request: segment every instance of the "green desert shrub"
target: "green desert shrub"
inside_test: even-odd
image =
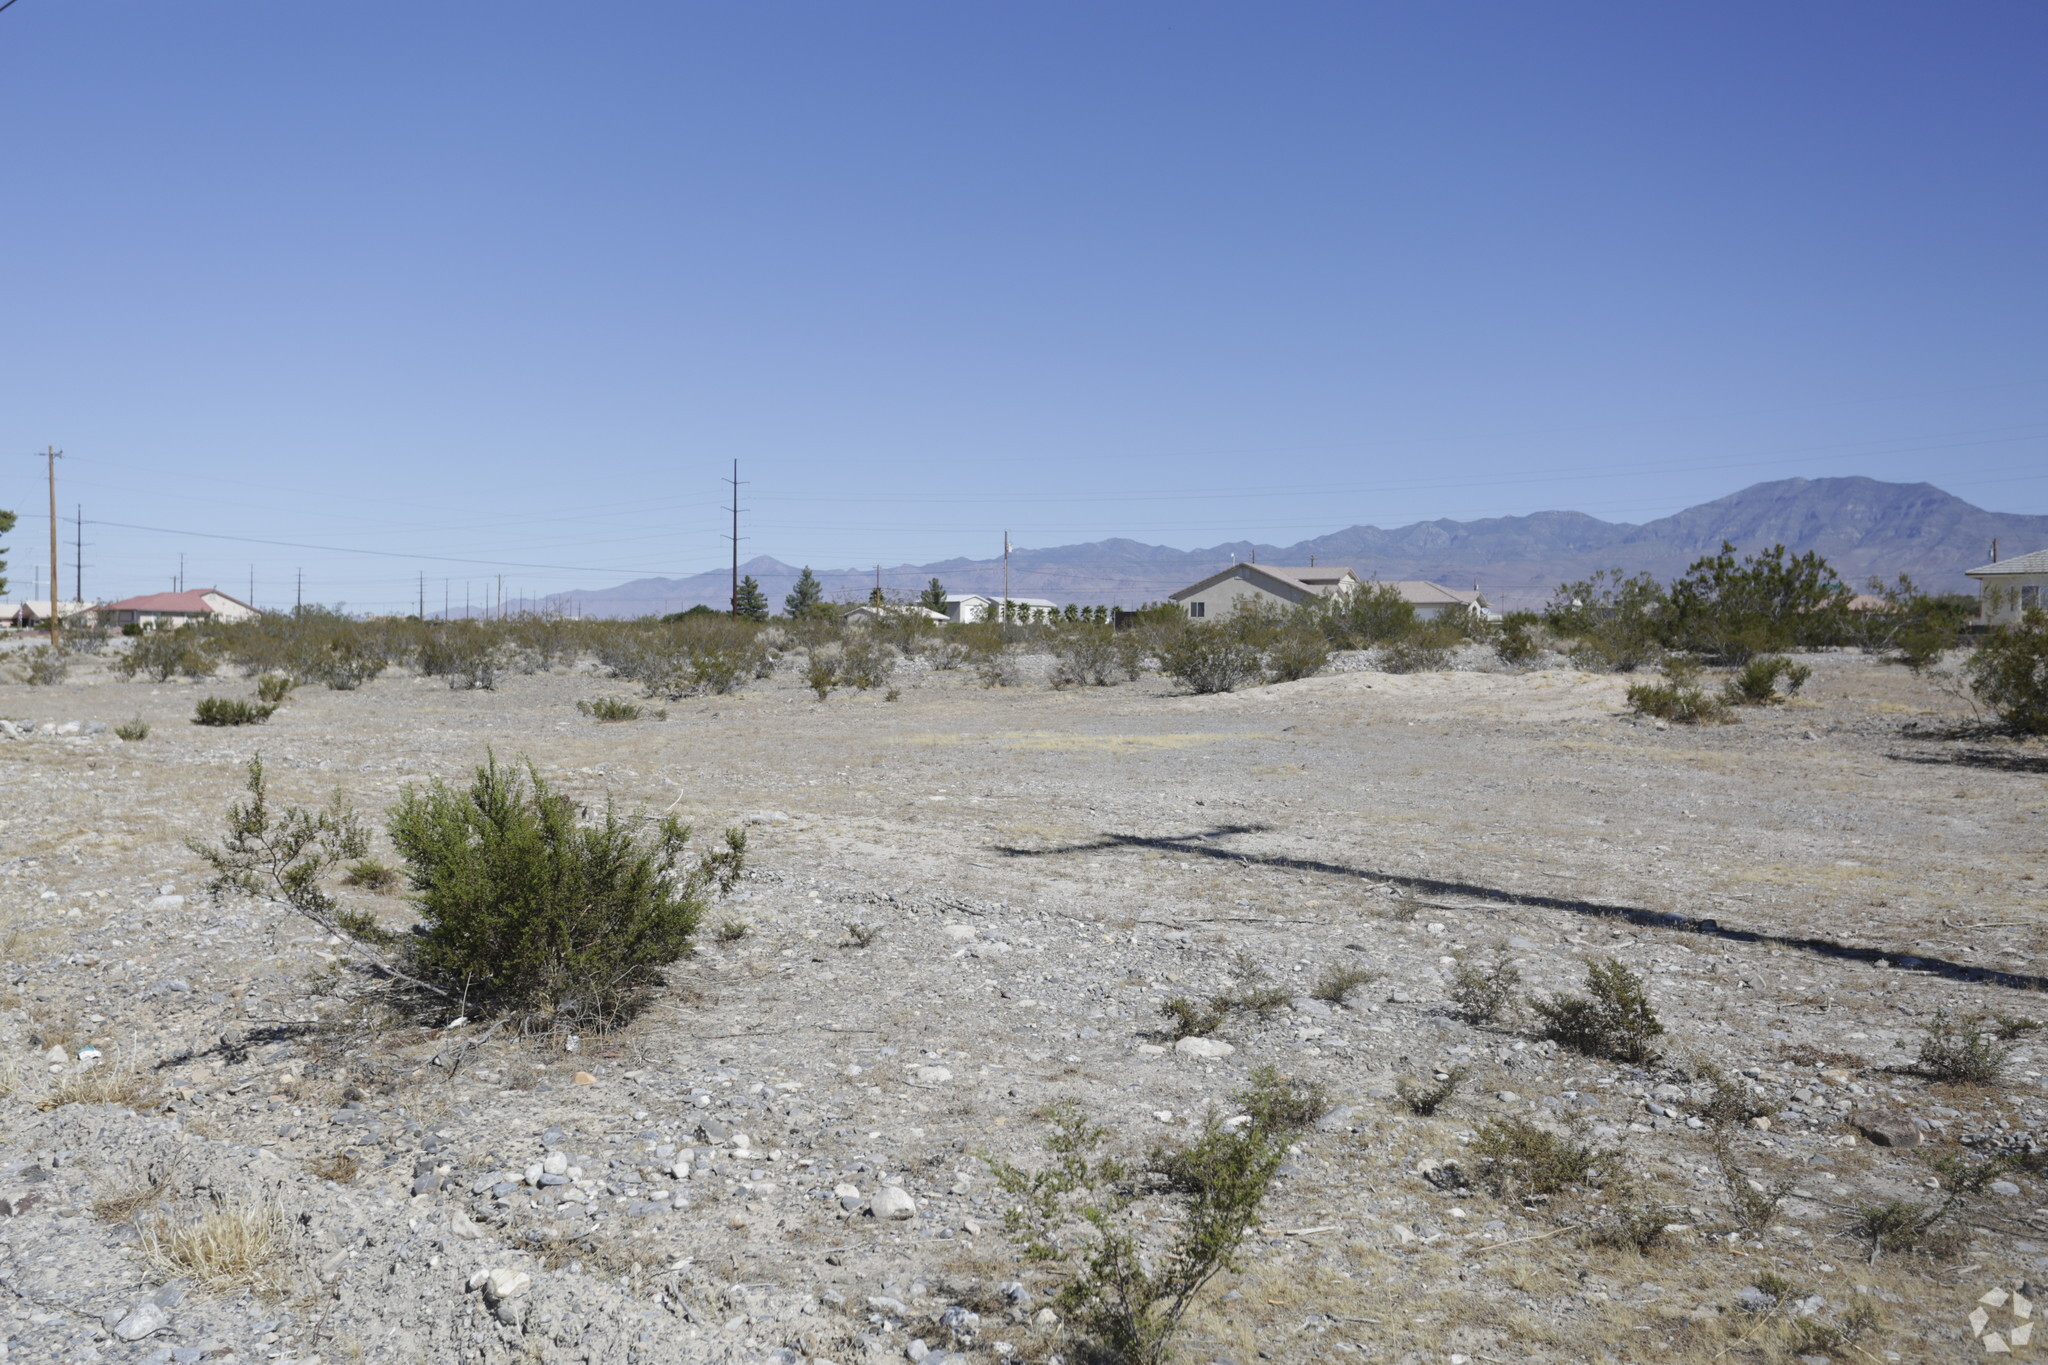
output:
[[[1291,620],[1273,635],[1265,647],[1266,676],[1271,683],[1293,681],[1317,675],[1328,666],[1331,650],[1327,635],[1306,619]]]
[[[1517,667],[1531,663],[1542,653],[1542,647],[1537,638],[1536,631],[1542,620],[1535,612],[1516,611],[1504,614],[1493,643],[1496,656],[1504,663]]]
[[[51,686],[62,682],[68,674],[69,659],[63,650],[46,644],[33,648],[26,653],[23,671],[25,683],[32,686]]]
[[[405,862],[422,923],[407,947],[415,970],[443,984],[460,984],[469,1000],[487,1010],[605,1025],[629,1016],[664,966],[686,954],[713,891],[729,891],[743,869],[746,839],[739,829],[727,830],[723,848],[683,864],[691,831],[665,816],[645,835],[640,822],[608,809],[589,823],[579,820],[577,803],[553,790],[535,768],[503,768],[492,757],[464,791],[439,783],[406,790],[387,820],[390,839]]]
[[[1262,680],[1263,662],[1261,647],[1231,621],[1212,623],[1191,623],[1177,631],[1158,646],[1157,655],[1162,671],[1195,694],[1225,693]]]
[[[1046,641],[1054,660],[1048,679],[1055,690],[1072,686],[1110,686],[1119,681],[1123,671],[1114,633],[1109,628],[1076,622],[1054,631]]]
[[[603,696],[592,699],[579,699],[575,706],[580,713],[606,723],[635,721],[641,718],[644,710],[638,704],[623,698]]]
[[[840,683],[860,691],[867,691],[886,686],[893,675],[897,659],[895,649],[874,630],[857,630],[849,632],[841,651],[838,669]]]
[[[1429,1082],[1417,1082],[1406,1076],[1397,1077],[1395,1083],[1396,1092],[1402,1104],[1413,1114],[1424,1117],[1431,1116],[1455,1094],[1467,1073],[1462,1066],[1454,1066],[1446,1070],[1434,1073]]]
[[[1591,1186],[1610,1176],[1617,1169],[1612,1155],[1518,1118],[1490,1119],[1480,1125],[1470,1146],[1478,1180],[1499,1197],[1509,1199],[1554,1195],[1574,1186]]]
[[[843,659],[843,650],[837,643],[825,642],[809,646],[804,677],[805,683],[814,693],[819,702],[825,701],[834,687],[841,683],[840,667]]]
[[[1346,649],[1371,648],[1407,635],[1418,624],[1415,608],[1393,584],[1375,583],[1362,586],[1341,597],[1321,599],[1316,609],[1319,623],[1333,646]]]
[[[1996,1022],[1974,1015],[1958,1015],[1946,1009],[1937,1009],[1928,1024],[1916,1055],[1921,1073],[1938,1081],[1991,1086],[2001,1080],[2014,1050],[2002,1037]]]
[[[1465,638],[1455,626],[1444,622],[1433,621],[1418,625],[1405,634],[1386,643],[1380,654],[1380,666],[1388,673],[1401,673],[1441,671],[1450,667],[1455,651]]]
[[[347,885],[363,889],[379,894],[386,894],[395,890],[401,879],[398,869],[374,857],[365,856],[348,863],[343,881]]]
[[[200,699],[195,710],[194,723],[204,726],[238,726],[266,722],[277,708],[273,705],[253,702],[244,699],[212,697]]]
[[[1576,667],[1590,671],[1630,672],[1655,662],[1664,652],[1662,636],[1670,602],[1663,589],[1647,573],[1628,577],[1619,568],[1595,572],[1589,579],[1560,585],[1543,613],[1544,624],[1557,636],[1571,642],[1570,655]]]
[[[1988,632],[1963,668],[1975,697],[2017,731],[2048,735],[2048,610],[2029,608],[2018,623],[1999,626]]]
[[[1332,966],[1324,971],[1311,992],[1311,997],[1336,1006],[1345,1006],[1352,992],[1378,979],[1381,973],[1352,966]]]
[[[444,678],[451,690],[494,690],[498,676],[507,666],[509,649],[497,630],[485,623],[464,620],[437,622],[422,636],[417,654],[417,665],[422,675]]]
[[[1546,999],[1531,999],[1530,1007],[1540,1019],[1542,1036],[1585,1055],[1638,1064],[1653,1060],[1658,1054],[1652,1040],[1665,1032],[1646,995],[1641,978],[1616,958],[1587,964],[1587,995],[1558,994]]]
[[[297,685],[297,680],[287,674],[264,674],[256,679],[258,700],[266,704],[280,705],[286,700]]]
[[[1082,1341],[1088,1358],[1128,1365],[1167,1365],[1187,1310],[1216,1275],[1237,1265],[1237,1249],[1254,1229],[1289,1146],[1327,1105],[1320,1096],[1262,1066],[1234,1098],[1244,1113],[1227,1123],[1213,1117],[1196,1140],[1182,1147],[1159,1148],[1137,1163],[1095,1153],[1110,1135],[1073,1102],[1058,1103],[1047,1112],[1054,1129],[1045,1142],[1049,1160],[1030,1172],[1004,1159],[984,1155],[1008,1206],[1005,1228],[1024,1259],[1065,1268],[1056,1306]]]
[[[1741,667],[1724,685],[1723,698],[1729,705],[1754,706],[1778,704],[1797,694],[1811,675],[1811,668],[1779,655],[1766,655],[1753,658]]]
[[[1715,723],[1729,718],[1727,704],[1706,691],[1701,683],[1698,663],[1688,656],[1672,655],[1665,658],[1661,666],[1666,678],[1663,682],[1633,684],[1626,691],[1627,706],[1637,714],[1682,724]]]
[[[148,738],[151,726],[138,716],[128,721],[117,724],[114,728],[114,732],[118,738],[126,742],[139,742]]]
[[[1496,1022],[1512,1009],[1521,980],[1519,969],[1504,955],[1498,955],[1490,966],[1483,968],[1461,960],[1453,970],[1449,993],[1454,1013],[1466,1022],[1475,1024]]]
[[[113,663],[114,670],[129,679],[140,673],[156,683],[168,682],[173,675],[197,678],[210,676],[217,670],[218,662],[192,627],[182,627],[175,630],[149,630],[134,638],[127,649]]]

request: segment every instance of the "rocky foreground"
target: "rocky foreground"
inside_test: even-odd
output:
[[[1915,737],[1953,705],[1933,687],[1855,656],[1825,655],[1801,701],[1712,730],[1659,729],[1624,717],[1618,680],[1571,673],[1328,676],[1221,698],[1175,697],[1158,681],[1086,693],[980,688],[958,675],[907,673],[900,701],[841,695],[820,706],[786,680],[627,725],[595,725],[572,706],[606,687],[585,668],[473,694],[396,676],[349,694],[302,691],[264,728],[213,732],[185,724],[199,687],[101,678],[0,692],[0,892],[8,991],[0,1031],[10,1076],[0,1108],[0,1358],[11,1361],[1077,1361],[1052,1299],[1060,1273],[1017,1254],[985,1156],[1037,1163],[1051,1100],[1076,1100],[1133,1153],[1226,1116],[1255,1065],[1322,1084],[1334,1105],[1292,1149],[1258,1231],[1190,1318],[1185,1360],[1954,1360],[2029,1338],[2018,1310],[2048,1266],[2048,1208],[2031,1164],[2015,1160],[1921,1249],[1878,1251],[1852,1231],[1862,1205],[1939,1199],[1925,1153],[2031,1153],[2048,1142],[2038,1046],[2044,748],[1987,737]],[[580,1037],[392,1014],[337,944],[272,903],[206,897],[185,837],[214,837],[247,758],[260,748],[280,798],[316,803],[337,787],[373,816],[410,780],[463,780],[488,749],[527,755],[574,793],[749,828],[754,867],[649,1011],[621,1033]],[[1474,1025],[1447,1008],[1451,973],[1500,955],[1535,995],[1582,988],[1587,962],[1612,956],[1642,975],[1667,1033],[1654,1063],[1598,1062],[1539,1039],[1526,1010]],[[1661,1229],[1644,1250],[1610,1237],[1617,1202],[1588,1195],[1501,1199],[1478,1180],[1474,1132],[1508,1116],[1620,1153]],[[2000,1083],[1941,1083],[1914,1065],[1937,1009],[2018,1020]],[[1233,992],[1251,981],[1277,998],[1196,1039],[1162,1033],[1164,1002]],[[1426,1118],[1396,1096],[1458,1069],[1456,1093]],[[1740,1227],[1738,1182],[1785,1195],[1757,1227]],[[1316,992],[1337,968],[1373,974],[1337,1004]],[[1716,1114],[1713,1066],[1758,1113]],[[99,727],[140,714],[154,732],[132,744]],[[399,927],[403,898],[346,893]],[[224,1243],[197,1257],[175,1239],[205,1225]]]

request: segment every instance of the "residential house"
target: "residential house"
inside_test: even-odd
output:
[[[1317,597],[1343,597],[1358,589],[1360,581],[1349,567],[1279,567],[1240,562],[1171,595],[1169,600],[1183,606],[1191,619],[1217,619],[1228,616],[1242,604],[1290,607]]]
[[[53,607],[49,600],[24,600],[9,607],[6,622],[12,626],[25,628],[45,626],[51,618]],[[61,623],[94,609],[94,603],[82,601],[60,601],[55,604],[55,612]]]
[[[885,603],[880,605],[862,604],[852,607],[844,613],[842,620],[848,624],[865,624],[907,617],[935,624],[946,624],[950,619],[947,615],[934,611],[919,604],[905,603]]]
[[[1418,619],[1428,620],[1450,611],[1471,608],[1493,617],[1480,592],[1452,589],[1430,581],[1363,581],[1348,567],[1279,567],[1242,562],[1171,595],[1169,600],[1181,604],[1193,619],[1220,619],[1247,603],[1287,608],[1318,597],[1342,598],[1362,589],[1392,587],[1414,608]]]
[[[1983,624],[1994,626],[2016,622],[2025,611],[2031,608],[2048,609],[2048,548],[2010,559],[1997,561],[1965,571],[1966,575],[1978,581],[1981,595],[1979,619]]]
[[[974,594],[960,594],[949,593],[946,597],[945,619],[954,623],[971,623],[989,619],[999,619],[1002,615],[1003,597]],[[1029,613],[1030,617],[1042,619],[1058,613],[1060,608],[1050,600],[1012,596],[1007,599],[1016,611]]]
[[[237,621],[250,619],[259,614],[256,609],[214,588],[152,594],[105,604],[96,610],[102,624],[116,626],[128,625],[170,627],[195,621]]]

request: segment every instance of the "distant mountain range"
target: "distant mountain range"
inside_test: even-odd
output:
[[[1554,511],[1466,522],[1438,520],[1389,529],[1360,525],[1285,547],[1245,541],[1186,551],[1121,539],[1011,553],[1010,594],[1084,604],[1135,604],[1160,598],[1238,560],[1283,565],[1348,565],[1363,579],[1427,579],[1458,587],[1479,586],[1496,606],[1539,606],[1557,585],[1607,567],[1671,578],[1728,540],[1747,553],[1781,543],[1797,553],[1816,549],[1853,585],[1906,572],[1927,589],[1967,591],[1973,586],[1961,571],[1989,560],[1995,537],[2005,558],[2048,547],[2048,517],[1989,512],[1927,483],[1904,484],[1850,477],[1770,481],[1644,524],[1610,523],[1578,512]],[[546,600],[555,607],[592,616],[633,616],[729,603],[729,569],[675,578],[645,578],[600,591],[563,593]],[[882,568],[881,584],[892,596],[913,596],[935,577],[953,592],[1001,593],[1003,561],[960,559]],[[763,555],[740,566],[760,583],[778,612],[800,569]],[[813,568],[830,599],[865,600],[876,579],[874,570]]]

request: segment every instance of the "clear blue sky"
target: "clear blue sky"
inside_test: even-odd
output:
[[[1182,546],[1565,507],[1641,521],[1765,478],[1856,473],[1937,484],[1998,510],[2048,512],[2048,93],[2048,7],[2029,3],[1572,4],[392,3],[21,0],[1,15],[0,506],[41,514],[43,446],[62,448],[60,502],[88,523],[86,590],[100,596],[165,588],[184,553],[188,585],[247,586],[276,604],[303,566],[309,598],[381,609],[506,573],[510,590],[543,592],[720,565],[726,462],[743,460],[746,552],[835,567],[996,553],[1004,527],[1029,546],[1121,536]],[[10,555],[20,596],[48,524],[25,514]],[[206,538],[210,535],[387,551],[383,558]]]

